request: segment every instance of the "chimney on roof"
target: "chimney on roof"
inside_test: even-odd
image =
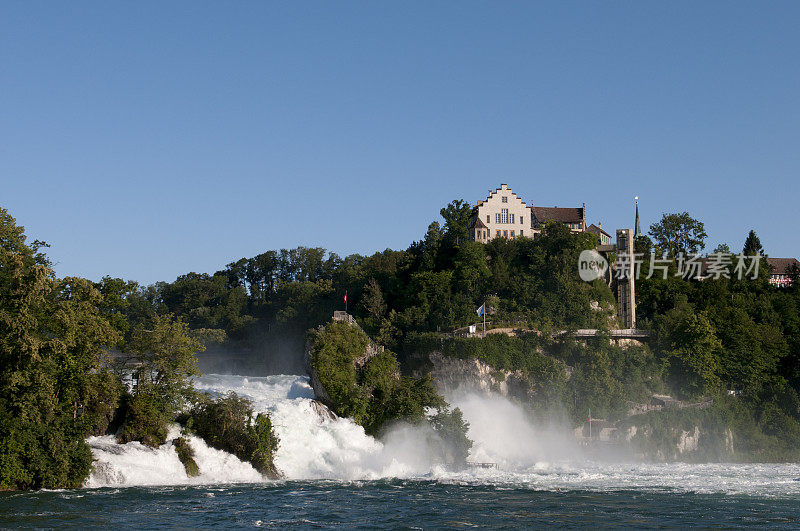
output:
[[[598,222],[598,228],[602,229],[602,222]]]

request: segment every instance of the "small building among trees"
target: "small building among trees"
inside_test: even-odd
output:
[[[790,287],[793,285],[794,279],[800,272],[800,262],[795,258],[778,258],[766,257],[766,262],[771,268],[769,283],[773,286],[781,288]]]

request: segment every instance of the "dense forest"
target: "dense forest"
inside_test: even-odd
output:
[[[696,422],[737,433],[741,459],[800,459],[800,283],[782,290],[769,286],[766,264],[756,279],[719,278],[699,281],[671,275],[637,281],[639,327],[653,331],[646,345],[616,346],[602,331],[617,327],[613,293],[605,281],[582,282],[577,273],[578,253],[597,244],[592,233],[571,233],[563,224],[548,224],[539,238],[495,239],[486,244],[469,241],[466,228],[472,211],[465,201],[454,201],[441,210],[441,221],[432,222],[423,238],[405,249],[342,257],[320,248],[281,249],[233,261],[217,273],[187,273],[172,281],[145,286],[109,275],[94,283],[81,278],[56,278],[40,240],[28,244],[23,230],[5,209],[0,216],[0,488],[28,488],[79,485],[88,472],[92,459],[83,437],[119,428],[120,440],[138,440],[153,445],[164,442],[166,423],[182,415],[186,429],[212,431],[214,415],[235,415],[238,428],[225,439],[206,433],[221,448],[238,448],[244,459],[271,454],[278,443],[265,426],[269,418],[254,418],[252,410],[235,396],[213,403],[192,393],[190,381],[202,350],[213,362],[243,360],[269,372],[300,372],[308,332],[331,320],[332,311],[344,309],[343,295],[347,294],[349,309],[369,336],[390,352],[380,360],[407,376],[420,369],[420,358],[435,349],[449,356],[480,359],[500,370],[521,370],[530,386],[527,405],[533,414],[558,411],[578,426],[589,411],[613,420],[623,420],[632,404],[647,402],[653,393],[667,393],[685,400],[714,399],[712,409],[672,412],[676,422]],[[685,214],[667,214],[636,242],[636,250],[647,256],[703,250],[706,236],[702,223]],[[516,337],[498,335],[483,339],[453,337],[450,331],[477,322],[476,308],[486,303],[489,326],[517,329]],[[379,400],[372,394],[356,404],[366,426],[377,433],[395,399]],[[135,387],[123,386],[120,365],[134,361],[138,377]],[[569,339],[568,331],[581,328],[599,328],[599,337],[581,342]],[[754,232],[743,237],[746,254],[765,254]],[[267,460],[260,460],[262,472],[273,473]]]

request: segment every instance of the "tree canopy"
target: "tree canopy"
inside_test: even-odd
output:
[[[649,233],[653,240],[656,252],[659,255],[666,253],[668,257],[676,257],[678,253],[689,254],[697,253],[703,249],[707,236],[703,223],[691,217],[688,212],[664,214],[660,221],[651,225]]]

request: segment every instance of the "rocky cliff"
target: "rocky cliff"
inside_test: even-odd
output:
[[[428,355],[428,359],[432,366],[430,373],[438,389],[443,390],[452,390],[457,389],[487,393],[496,393],[506,397],[511,396],[524,398],[528,396],[529,386],[523,375],[522,371],[512,371],[498,370],[478,359],[462,359],[444,356],[439,352],[433,352]]]

